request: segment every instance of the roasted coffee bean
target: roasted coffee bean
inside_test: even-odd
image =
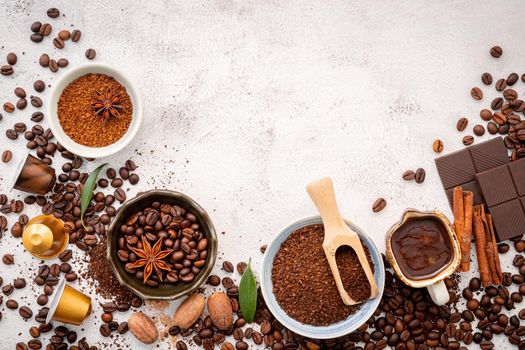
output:
[[[49,8],[47,11],[47,16],[51,18],[55,18],[59,17],[60,13],[59,9],[55,8]]]
[[[4,254],[2,258],[2,262],[6,265],[12,265],[14,262],[14,258],[12,254]]]
[[[96,51],[93,49],[87,49],[85,53],[85,57],[89,60],[93,60],[96,56]]]
[[[48,67],[50,62],[50,58],[49,55],[44,53],[44,54],[41,55],[39,59],[39,64],[43,67]]]
[[[492,112],[490,110],[486,109],[482,109],[480,112],[480,116],[482,120],[486,121],[490,121],[492,118]]]
[[[14,290],[14,289],[13,285],[9,284],[8,284],[2,287],[2,293],[7,296],[9,296]]]
[[[22,133],[26,131],[27,127],[25,123],[21,122],[14,124],[14,130],[18,133]]]
[[[178,341],[177,341],[176,345],[176,349],[179,350],[186,350],[188,349],[186,344],[182,341],[180,340]]]
[[[503,105],[503,98],[499,97],[496,97],[491,103],[491,108],[494,110],[500,110]]]
[[[63,40],[65,41],[70,39],[71,37],[71,32],[68,30],[62,30],[58,33],[58,37]]]
[[[111,333],[111,330],[110,330],[108,325],[106,324],[102,324],[99,329],[100,333],[103,337],[109,337]]]
[[[482,74],[481,79],[483,83],[483,84],[487,85],[491,85],[493,81],[492,75],[489,73],[486,72]]]
[[[122,322],[118,324],[117,332],[120,334],[125,334],[129,330],[127,322]]]
[[[126,168],[125,167],[121,167],[119,170],[119,174],[120,176],[123,180],[127,180],[129,177],[129,170]]]
[[[57,61],[57,65],[61,68],[64,68],[68,66],[69,65],[69,61],[65,58],[61,58]]]
[[[5,104],[4,102],[3,108],[6,113],[10,113],[14,112],[15,108],[15,106],[10,102],[6,102]]]
[[[68,250],[64,250],[59,256],[59,260],[62,262],[66,262],[69,261],[72,257],[72,251],[70,249],[66,249]]]
[[[473,291],[478,291],[481,287],[481,282],[479,278],[475,277],[473,277],[469,282],[469,288]]]
[[[415,179],[416,183],[420,184],[424,182],[425,180],[426,175],[426,171],[422,168],[418,168],[415,173]]]
[[[433,149],[435,153],[441,153],[443,150],[443,142],[441,140],[437,139],[433,142]]]
[[[74,42],[78,42],[80,40],[81,36],[81,31],[77,29],[76,29],[72,31],[71,36],[71,40]]]
[[[468,124],[468,119],[463,117],[459,119],[456,125],[456,129],[461,132],[465,130]]]
[[[466,146],[468,146],[473,144],[474,140],[473,136],[469,135],[468,135],[464,137],[463,136],[462,143]]]
[[[125,167],[130,171],[135,171],[137,167],[135,162],[133,160],[129,159],[125,162]]]
[[[485,128],[481,125],[477,125],[473,127],[473,132],[476,136],[480,136],[484,135],[485,131]]]
[[[2,161],[3,163],[7,163],[11,161],[12,157],[12,152],[9,150],[5,150],[2,154]]]
[[[26,108],[27,106],[27,100],[23,98],[22,98],[18,100],[16,104],[16,108],[19,110],[22,110]]]
[[[38,21],[32,23],[31,27],[30,27],[32,32],[37,33],[39,32],[42,25],[42,23]]]
[[[408,170],[404,172],[402,176],[405,181],[410,181],[415,179],[415,172],[412,170]]]
[[[6,304],[5,304],[7,308],[8,308],[13,310],[18,309],[18,302],[12,299],[8,299],[10,300],[7,300]]]
[[[26,93],[24,89],[20,87],[16,87],[14,91],[14,93],[18,98],[23,99],[26,97]]]
[[[53,44],[56,48],[61,49],[63,49],[65,45],[64,41],[59,37],[57,37],[53,39]]]
[[[33,313],[31,309],[30,308],[26,306],[23,306],[19,309],[19,313],[22,318],[27,319],[31,318],[33,315]]]
[[[504,97],[508,100],[514,100],[516,99],[518,95],[516,91],[513,89],[507,89],[503,91],[503,93]]]
[[[109,323],[113,321],[113,317],[111,313],[106,313],[106,312],[101,315],[101,320],[105,323]]]
[[[13,284],[16,289],[20,289],[25,287],[26,286],[26,282],[24,278],[18,278],[14,280]]]
[[[42,99],[40,97],[36,96],[31,96],[30,99],[31,105],[36,108],[38,108],[42,107],[43,103]]]
[[[46,294],[42,294],[37,297],[37,303],[42,306],[47,304],[48,302],[48,296]]]
[[[233,268],[233,264],[229,261],[224,261],[222,265],[224,271],[229,273],[233,272],[234,266]]]
[[[500,58],[503,52],[502,48],[499,46],[493,46],[490,50],[490,55],[495,58]]]
[[[517,81],[518,81],[519,77],[517,73],[511,73],[507,78],[507,84],[510,86],[514,85]]]
[[[30,40],[36,43],[39,43],[43,41],[43,35],[39,33],[34,33],[30,35]]]
[[[207,280],[207,283],[213,286],[218,286],[220,283],[220,277],[216,275],[210,275]]]
[[[463,298],[467,300],[469,300],[473,298],[473,294],[472,289],[468,288],[465,288],[462,293]]]
[[[117,188],[119,189],[115,190],[114,195],[115,199],[122,203],[126,200],[126,193],[121,188]]]
[[[43,92],[45,89],[45,83],[41,80],[36,80],[33,85],[34,90],[38,92]]]
[[[111,181],[111,186],[115,188],[118,188],[122,186],[123,184],[123,183],[122,179],[118,178],[116,178]]]
[[[58,71],[59,67],[57,61],[53,59],[52,58],[49,62],[49,67],[50,71],[55,73],[56,72]]]
[[[379,198],[373,203],[372,208],[373,212],[375,212],[376,213],[381,211],[386,207],[387,203],[385,199],[383,198]]]
[[[503,91],[507,87],[507,83],[505,79],[501,78],[496,82],[495,87],[497,91]]]
[[[238,273],[242,275],[247,267],[247,263],[243,262],[239,262],[236,267]]]
[[[476,100],[481,100],[483,97],[483,93],[480,88],[476,87],[475,87],[471,89],[471,96]]]
[[[136,174],[132,174],[130,175],[128,181],[129,179],[130,184],[135,185],[139,182],[139,176]]]
[[[51,34],[52,30],[53,29],[51,24],[47,23],[43,23],[39,31],[39,35],[40,34],[43,36],[49,36]]]

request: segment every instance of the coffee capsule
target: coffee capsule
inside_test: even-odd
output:
[[[41,160],[29,154],[28,155],[25,160],[21,161],[15,173],[13,188],[19,190],[36,194],[43,195],[52,190],[52,189],[55,184],[56,178],[55,170]]]
[[[58,286],[57,291],[49,309],[45,322],[49,324],[52,320],[75,325],[80,325],[90,314],[92,309],[91,304],[91,298],[88,296],[65,283],[64,278]]]
[[[67,247],[69,240],[69,236],[62,220],[50,215],[39,215],[28,222],[23,232],[22,239],[24,246],[32,255],[41,259],[50,259],[59,255]]]

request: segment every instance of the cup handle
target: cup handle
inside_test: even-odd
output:
[[[427,289],[431,297],[435,304],[439,306],[444,305],[449,301],[450,297],[448,290],[444,282],[442,281],[441,281],[428,286],[427,285]]]

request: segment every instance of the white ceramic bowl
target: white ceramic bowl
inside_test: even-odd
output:
[[[66,72],[53,86],[47,107],[47,114],[51,129],[58,142],[71,152],[77,155],[89,158],[99,158],[108,156],[116,153],[124,148],[136,135],[142,123],[142,104],[139,96],[132,83],[126,78],[124,74],[109,65],[100,63],[89,63],[76,67]],[[90,73],[95,73],[104,74],[115,78],[118,82],[124,86],[131,99],[133,107],[131,123],[125,134],[116,142],[110,145],[103,147],[91,147],[80,144],[71,139],[63,130],[59,121],[57,111],[58,105],[58,101],[63,91],[71,82],[80,77]]]
[[[288,316],[284,310],[279,305],[273,292],[272,273],[272,268],[274,259],[282,244],[288,237],[292,233],[300,228],[315,224],[322,224],[321,216],[313,216],[298,220],[290,224],[283,229],[275,236],[266,249],[263,260],[260,277],[261,285],[261,291],[267,305],[271,312],[282,325],[294,332],[307,337],[315,339],[330,339],[340,337],[350,333],[357,329],[371,317],[379,305],[383,293],[385,281],[385,271],[382,257],[380,251],[369,236],[363,230],[346,220],[347,225],[353,229],[359,236],[363,242],[369,249],[374,267],[374,275],[379,291],[378,296],[361,304],[361,308],[357,312],[346,319],[328,326],[315,326],[302,323]]]

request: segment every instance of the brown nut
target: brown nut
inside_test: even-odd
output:
[[[174,325],[178,326],[183,329],[188,329],[195,323],[202,313],[205,305],[205,298],[203,294],[197,293],[189,296],[182,302],[175,312],[173,322],[174,320]]]
[[[233,321],[233,312],[231,304],[230,299],[224,292],[217,292],[208,297],[207,304],[208,311],[211,319],[213,323],[218,329],[225,331],[232,327]]]
[[[143,313],[141,312],[136,312],[129,318],[128,323],[128,327],[132,334],[141,342],[146,344],[150,344],[156,341],[159,337],[159,333],[157,329],[153,320]]]

